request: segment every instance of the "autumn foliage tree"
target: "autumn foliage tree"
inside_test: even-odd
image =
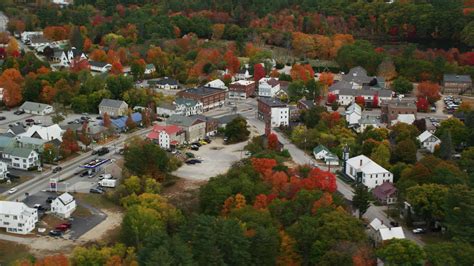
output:
[[[314,78],[314,71],[311,66],[312,65],[307,64],[303,65],[299,64],[294,64],[296,65],[293,65],[291,70],[290,73],[291,76],[293,81],[300,80],[304,82],[306,82]]]
[[[129,113],[127,119],[125,123],[127,128],[129,129],[127,130],[131,130],[136,128],[137,126],[137,125],[133,119],[131,115],[131,113]]]
[[[437,84],[432,82],[426,81],[419,83],[419,84],[417,88],[417,97],[426,98],[431,104],[436,102],[437,101],[441,98],[440,91],[440,86]]]
[[[332,93],[329,93],[327,99],[327,103],[330,104],[334,103],[335,102],[337,98],[336,94]]]
[[[268,149],[272,150],[277,151],[279,147],[279,141],[277,135],[274,133],[270,133],[270,135],[268,137]]]
[[[12,107],[16,106],[21,103],[23,99],[22,94],[22,85],[24,80],[19,71],[15,69],[11,68],[12,69],[7,69],[1,74],[0,79],[0,87],[4,87],[4,92],[3,101],[7,107]]]
[[[277,165],[277,161],[273,159],[261,158],[252,158],[251,161],[252,161],[252,165],[255,170],[256,171],[262,175],[266,175],[270,173],[271,173],[272,169]]]
[[[418,97],[416,104],[418,112],[427,112],[429,107],[429,103],[427,99],[424,97]]]
[[[334,81],[334,74],[330,72],[322,72],[319,77],[319,81],[323,84],[328,87],[332,85]]]
[[[226,67],[232,74],[237,73],[240,67],[240,62],[237,57],[236,57],[232,51],[233,50],[228,50],[224,55],[224,60],[226,63]]]
[[[79,151],[79,145],[78,145],[76,137],[74,133],[71,129],[67,129],[62,138],[62,142],[60,148],[61,152],[64,157],[66,157],[78,151]]]
[[[101,49],[94,49],[90,54],[89,56],[91,60],[96,61],[103,62],[107,62],[107,55],[105,51]]]
[[[108,128],[110,129],[112,125],[111,119],[109,114],[106,111],[103,116],[103,123],[104,127]]]
[[[114,75],[119,75],[123,73],[123,68],[122,64],[118,61],[115,61],[112,65],[112,67],[110,73]]]
[[[365,105],[365,100],[363,96],[356,96],[355,99],[355,101],[359,106],[364,107]]]
[[[379,98],[378,94],[376,94],[373,96],[372,107],[379,107]]]
[[[20,55],[20,51],[18,43],[15,38],[10,38],[10,40],[8,42],[6,49],[6,53],[10,56],[17,57]]]
[[[257,82],[261,79],[265,77],[265,70],[261,63],[260,65],[260,63],[254,65],[254,72],[253,77],[254,75],[254,81]]]

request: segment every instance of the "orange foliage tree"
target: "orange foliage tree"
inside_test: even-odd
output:
[[[82,70],[86,70],[90,69],[90,67],[89,63],[87,59],[82,59],[78,57],[74,58],[71,64],[70,70],[76,73],[82,71]]]
[[[427,98],[427,100],[431,103],[433,103],[437,101],[441,98],[440,91],[440,86],[437,84],[432,82],[426,81],[419,83],[418,87],[417,88],[417,97],[422,98]]]
[[[13,107],[19,105],[23,99],[22,96],[22,85],[24,80],[19,71],[15,69],[11,68],[5,70],[0,77],[0,87],[4,88],[3,94],[4,92],[3,101],[7,107]]]
[[[54,41],[58,41],[68,39],[69,34],[69,30],[65,27],[61,26],[48,26],[43,29],[43,36]]]
[[[111,74],[115,75],[119,75],[123,73],[123,68],[122,64],[118,61],[116,61],[112,64],[111,73]]]
[[[40,100],[45,103],[49,103],[48,104],[52,103],[55,96],[56,96],[57,92],[56,88],[48,84],[44,86],[43,87],[40,94]]]
[[[273,159],[261,158],[252,158],[252,165],[255,170],[255,171],[264,176],[270,173],[275,166],[277,166],[277,161]]]
[[[277,258],[277,265],[281,265],[292,266],[301,265],[301,259],[297,252],[295,251],[296,249],[296,241],[283,230],[281,230],[280,233],[280,240],[281,238],[280,246],[279,255]]]
[[[304,82],[306,82],[314,78],[314,71],[310,65],[308,64],[303,65],[299,64],[294,64],[290,72],[291,78],[292,76],[293,81],[300,80]]]
[[[223,35],[225,27],[225,24],[214,24],[212,27],[212,39],[217,40],[221,39]]]
[[[60,149],[63,156],[66,157],[78,151],[79,151],[79,145],[78,145],[76,137],[74,133],[71,129],[67,129],[62,138],[62,142],[60,146]]]
[[[231,50],[228,50],[224,55],[224,61],[226,62],[226,66],[228,70],[229,70],[231,74],[235,74],[239,70],[240,66],[240,62],[238,59]]]
[[[83,45],[83,49],[85,52],[89,52],[91,50],[92,46],[92,42],[89,38],[85,38],[84,41]]]
[[[316,214],[319,209],[324,208],[330,207],[333,203],[333,198],[331,194],[326,192],[325,192],[320,199],[316,201],[313,203],[312,212],[314,214]]]
[[[16,57],[17,57],[20,55],[20,51],[18,43],[15,38],[10,38],[10,39],[8,42],[6,49],[6,53],[11,56]]]
[[[270,135],[268,137],[268,149],[272,150],[277,151],[279,147],[279,141],[277,135],[274,133],[270,133]]]
[[[319,81],[323,84],[328,87],[332,85],[334,81],[334,74],[330,72],[322,72],[319,77]]]
[[[265,77],[265,70],[262,64],[259,63],[254,65],[254,72],[253,77],[254,75],[254,81],[257,82],[264,77]]]
[[[107,62],[107,55],[104,50],[98,49],[94,49],[90,54],[90,56],[89,56],[91,60],[96,61],[103,62]]]

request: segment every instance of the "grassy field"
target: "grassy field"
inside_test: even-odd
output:
[[[24,260],[32,258],[32,255],[28,252],[28,248],[24,245],[18,244],[12,242],[4,241],[0,241],[0,265],[12,265],[15,261],[20,260]]]
[[[76,193],[75,198],[79,201],[87,204],[100,209],[113,210],[117,210],[121,207],[117,205],[113,202],[102,195],[96,194]]]

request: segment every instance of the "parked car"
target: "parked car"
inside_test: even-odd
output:
[[[58,166],[54,168],[52,172],[55,173],[57,173],[61,171],[62,169],[62,167]]]
[[[83,171],[85,172],[80,173],[80,177],[84,177],[89,175],[88,171]]]
[[[3,116],[0,116],[0,121],[3,120],[5,120],[7,118]]]
[[[210,138],[208,137],[204,138],[204,140],[209,144],[212,142]]]
[[[199,147],[197,146],[191,146],[191,150],[198,151],[199,149]]]
[[[202,161],[198,159],[190,159],[186,161],[186,164],[195,164],[203,162]]]
[[[25,122],[30,123],[34,123],[35,122],[34,119],[28,118],[30,119],[26,119]]]
[[[398,227],[399,225],[399,223],[395,221],[390,221],[390,225],[394,227]]]
[[[10,188],[12,189],[8,190],[8,194],[12,194],[16,192],[17,192],[18,189],[16,188]]]
[[[186,152],[185,155],[189,158],[193,158],[196,156],[194,154],[190,152]]]
[[[56,230],[64,232],[71,228],[71,223],[62,223],[55,227]]]
[[[198,142],[193,142],[192,145],[200,147],[202,146],[202,144]]]
[[[88,191],[91,193],[96,194],[103,194],[104,192],[105,191],[96,188],[92,188]]]
[[[97,151],[97,155],[102,156],[108,153],[109,153],[109,149],[107,147],[103,147],[98,150]]]
[[[18,110],[13,113],[16,115],[20,115],[26,113],[22,110]]]
[[[202,145],[207,145],[208,144],[205,140],[201,140],[198,142]]]
[[[98,178],[99,180],[106,179],[111,179],[112,177],[112,175],[110,174],[102,174],[101,175],[100,174]]]
[[[58,237],[62,236],[63,232],[59,230],[51,230],[49,233],[49,235],[54,237]]]
[[[416,228],[411,231],[415,234],[423,234],[427,231],[425,229],[421,228]]]

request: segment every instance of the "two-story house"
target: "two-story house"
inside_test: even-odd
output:
[[[127,115],[128,111],[128,104],[124,101],[117,100],[111,99],[102,99],[101,103],[99,105],[99,114],[103,116],[106,112],[110,117],[115,117]]]
[[[70,194],[66,192],[65,192],[51,202],[51,212],[52,212],[56,215],[64,219],[65,219],[69,218],[76,209],[77,206],[74,197]]]
[[[2,155],[3,161],[7,163],[9,167],[16,169],[23,170],[27,170],[32,169],[40,165],[39,158],[39,154],[35,150],[30,148],[8,147],[3,150]]]
[[[470,75],[445,74],[443,77],[442,85],[442,89],[444,94],[461,94],[467,91],[473,90],[472,89],[472,80]]]
[[[200,87],[188,89],[183,90],[177,93],[177,96],[183,98],[188,99],[192,99],[201,102],[203,106],[203,111],[207,111],[216,108],[221,107],[224,105],[226,97],[226,91],[222,89],[211,87],[207,87],[203,86],[205,87]]]
[[[197,141],[206,137],[206,122],[198,117],[194,116],[189,116],[189,117],[178,115],[171,115],[166,121],[166,125],[173,125],[177,126],[181,128],[185,131],[185,140],[189,143]]]
[[[421,147],[427,150],[432,153],[435,151],[436,146],[440,145],[441,144],[441,140],[436,136],[428,131],[424,131],[424,132],[420,134],[417,138],[417,139],[420,143]]]
[[[231,99],[246,99],[251,96],[255,95],[256,85],[254,81],[244,80],[238,80],[236,81],[231,83],[229,86],[228,98]]]
[[[164,126],[160,125],[154,125],[152,131],[147,136],[147,138],[152,140],[159,144],[163,149],[169,149],[176,146],[184,143],[185,139],[185,135],[186,135],[184,130],[178,126],[174,125],[168,125]]]
[[[36,222],[38,222],[38,214],[37,209],[28,207],[25,203],[21,202],[4,201],[0,201],[0,227],[5,228],[8,233],[23,234],[27,234],[34,230]]]
[[[258,118],[266,122],[271,127],[288,126],[289,124],[290,114],[288,105],[275,98],[259,97],[258,100]]]
[[[366,156],[364,155],[360,155],[349,159],[345,162],[345,174],[356,182],[361,183],[367,187],[367,188],[372,189],[379,185],[383,184],[385,182],[393,182],[393,174]]]
[[[74,59],[81,60],[87,60],[87,56],[80,50],[73,47],[69,50],[66,50],[62,52],[60,57],[59,60],[59,65],[65,67],[70,67],[74,60]]]
[[[278,91],[279,92],[280,90],[280,83],[278,79],[274,78],[270,78],[266,77],[259,80],[258,85],[258,96],[263,97],[275,97]]]

